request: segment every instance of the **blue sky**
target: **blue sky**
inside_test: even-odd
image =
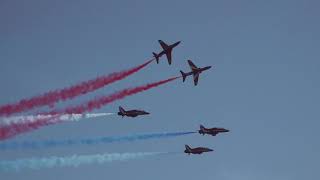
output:
[[[77,137],[93,137],[109,135],[123,135],[135,133],[189,130],[197,129],[200,123],[210,127],[217,126],[231,129],[230,133],[215,137],[193,135],[170,139],[129,143],[54,148],[50,149],[4,151],[0,153],[0,160],[6,160],[29,157],[61,156],[110,152],[183,151],[185,143],[194,146],[207,146],[216,150],[215,152],[197,156],[177,155],[101,165],[82,166],[77,168],[60,168],[0,174],[3,179],[62,179],[86,179],[90,178],[103,179],[204,179],[236,180],[273,179],[316,179],[320,177],[318,170],[320,155],[319,133],[320,75],[319,50],[320,44],[319,1],[282,0],[278,1],[238,1],[234,0],[202,1],[62,1],[31,0],[27,2],[2,0],[0,4],[0,77],[1,87],[0,104],[13,102],[54,89],[64,87],[105,74],[124,69],[140,64],[151,57],[151,52],[161,50],[157,40],[161,39],[169,43],[180,40],[183,42],[173,51],[173,63],[170,67],[163,59],[158,66],[154,63],[138,73],[122,81],[70,102],[59,104],[58,107],[80,103],[93,97],[110,93],[120,89],[159,80],[178,75],[180,69],[185,71],[189,70],[186,60],[191,59],[199,66],[213,65],[215,67],[201,75],[198,87],[194,87],[190,78],[184,83],[179,80],[160,87],[125,99],[104,107],[94,112],[116,112],[119,105],[129,108],[138,108],[150,111],[152,115],[134,119],[123,119],[116,116],[75,123],[66,123],[47,127],[15,138],[16,141],[25,140],[58,139]]]

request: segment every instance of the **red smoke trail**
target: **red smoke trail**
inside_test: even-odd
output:
[[[105,105],[124,98],[128,96],[136,94],[164,84],[174,80],[181,77],[179,76],[164,80],[132,88],[128,88],[114,93],[110,95],[96,98],[81,105],[67,108],[63,110],[59,111],[52,111],[46,114],[56,115],[59,114],[70,114],[75,113],[80,114],[85,112],[89,112],[95,109],[98,109]],[[44,118],[34,122],[28,123],[19,124],[19,123],[14,124],[0,127],[0,141],[17,135],[23,133],[40,128],[40,127],[58,123],[60,122],[59,118],[55,117],[53,118]]]
[[[154,60],[152,59],[143,64],[128,70],[118,72],[103,76],[98,77],[92,80],[82,82],[73,86],[45,93],[41,95],[26,99],[21,100],[17,103],[0,106],[0,116],[8,116],[17,113],[32,109],[38,107],[48,105],[52,105],[60,101],[64,101],[75,97],[84,94],[94,91],[107,85],[117,81],[121,80],[130,75],[140,70],[146,66]]]
[[[61,113],[81,113],[89,111],[89,112],[95,109],[98,109],[105,105],[124,98],[128,96],[142,92],[158,86],[169,82],[174,80],[178,78],[180,78],[180,75],[179,77],[175,77],[160,81],[153,83],[151,83],[144,85],[132,88],[128,88],[114,93],[110,95],[96,98],[81,105],[73,107],[68,107]],[[55,114],[60,113],[62,112],[54,112],[54,111],[49,114]]]

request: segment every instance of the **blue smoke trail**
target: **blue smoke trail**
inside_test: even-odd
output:
[[[21,149],[33,149],[46,148],[63,146],[82,145],[90,145],[101,144],[119,142],[131,142],[139,140],[144,140],[160,138],[167,138],[180,136],[197,133],[195,132],[163,132],[165,133],[160,133],[140,134],[123,136],[105,137],[93,138],[77,139],[55,140],[37,141],[11,142],[6,142],[0,143],[0,150]]]
[[[55,156],[44,158],[35,158],[21,159],[10,161],[0,161],[0,172],[3,171],[5,172],[10,171],[17,171],[25,169],[33,169],[35,170],[44,168],[65,167],[76,167],[80,165],[97,164],[101,164],[116,161],[124,161],[152,156],[162,155],[169,154],[178,153],[176,152],[140,152],[136,153],[106,153],[102,154],[84,155],[75,155],[63,157],[55,157]]]

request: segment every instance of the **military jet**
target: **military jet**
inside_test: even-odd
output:
[[[206,134],[210,135],[215,136],[219,133],[222,133],[229,132],[229,130],[222,128],[216,128],[218,127],[212,128],[206,128],[202,125],[200,125],[200,129],[199,132],[198,130],[199,134],[205,135]]]
[[[159,58],[163,55],[165,54],[167,58],[169,66],[170,64],[171,66],[172,60],[172,49],[176,47],[181,41],[179,41],[171,45],[168,45],[161,40],[158,40],[158,41],[160,44],[163,50],[164,51],[162,51],[158,54],[154,52],[153,51],[153,55],[156,60],[157,64],[159,63]]]
[[[140,115],[146,115],[151,113],[145,112],[147,111],[137,110],[126,110],[128,111],[124,110],[121,106],[119,106],[119,110],[118,115],[124,117],[124,116],[131,117],[136,117]]]
[[[188,63],[191,69],[191,72],[185,73],[182,71],[180,71],[181,74],[183,78],[183,82],[184,82],[187,76],[193,75],[194,81],[194,85],[197,86],[198,82],[199,76],[202,72],[211,68],[211,66],[207,66],[202,68],[198,68],[191,60],[188,60]]]
[[[191,148],[187,145],[185,145],[185,149],[186,148],[184,152],[188,154],[188,155],[193,154],[201,154],[205,152],[210,152],[214,150],[207,148],[203,147]]]

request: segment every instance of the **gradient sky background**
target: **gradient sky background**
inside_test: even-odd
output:
[[[181,79],[160,87],[125,99],[104,107],[94,112],[116,112],[119,105],[129,108],[137,108],[152,112],[152,115],[134,119],[113,116],[75,123],[65,123],[47,127],[31,133],[21,135],[13,139],[17,141],[27,140],[60,139],[78,137],[93,137],[109,135],[123,135],[136,133],[190,130],[197,130],[200,123],[210,127],[216,126],[231,129],[230,133],[214,137],[194,135],[162,140],[153,140],[105,145],[64,147],[36,150],[16,150],[0,152],[0,160],[8,160],[31,157],[64,156],[75,154],[90,154],[108,152],[183,151],[185,143],[194,146],[208,146],[216,151],[198,156],[174,155],[98,165],[81,166],[77,168],[57,168],[34,171],[27,170],[16,173],[2,173],[1,179],[63,180],[74,179],[80,180],[91,179],[146,179],[161,180],[165,179],[240,180],[282,180],[319,179],[320,143],[319,144],[320,70],[319,56],[320,46],[319,1],[295,0],[285,0],[255,1],[251,0],[183,1],[168,0],[158,1],[145,0],[141,1],[59,1],[37,0],[23,1],[1,0],[0,5],[0,78],[1,86],[0,104],[13,102],[54,89],[64,87],[105,74],[124,69],[140,64],[151,57],[151,52],[161,50],[157,40],[161,39],[169,43],[182,40],[181,44],[173,51],[173,64],[169,67],[164,58],[158,66],[154,63],[145,69],[127,79],[70,102],[58,104],[58,107],[79,103],[98,95],[108,94],[120,89],[163,79],[177,75],[180,69],[185,71],[190,70],[185,61],[190,58],[199,66],[214,65],[213,69],[201,75],[198,87],[194,87],[191,78],[182,84]]]

